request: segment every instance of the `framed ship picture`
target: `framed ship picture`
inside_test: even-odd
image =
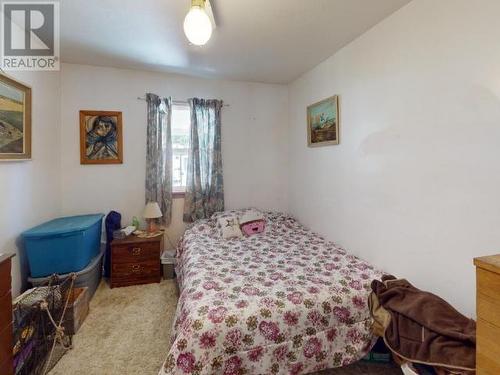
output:
[[[80,113],[80,154],[81,164],[119,164],[123,163],[122,125],[122,113],[110,111],[96,111],[82,110]]]
[[[0,160],[31,160],[31,88],[20,83],[4,75],[0,74]]]
[[[338,96],[336,95],[311,105],[307,107],[307,123],[308,147],[335,145],[339,144],[339,113]]]

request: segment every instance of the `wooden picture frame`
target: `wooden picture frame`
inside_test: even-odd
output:
[[[307,107],[307,127],[308,147],[314,147],[332,145],[338,145],[340,136],[339,131],[339,125],[340,121],[339,114],[339,104],[338,95],[333,96],[313,104]]]
[[[106,111],[80,110],[80,164],[123,164],[123,139],[122,112],[114,111]]]
[[[0,73],[0,161],[14,161],[31,160],[32,132],[32,95],[31,88],[17,81]]]

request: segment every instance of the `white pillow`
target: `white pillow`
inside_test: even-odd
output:
[[[264,220],[264,216],[261,212],[257,210],[252,209],[247,211],[240,216],[239,221],[240,225],[242,225],[249,222],[260,220]]]
[[[220,228],[221,234],[224,239],[237,238],[243,237],[241,232],[237,216],[232,216],[230,217],[222,217],[218,219],[217,223],[219,228]]]

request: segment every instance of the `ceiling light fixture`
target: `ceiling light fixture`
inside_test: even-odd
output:
[[[190,9],[184,20],[184,31],[186,36],[191,43],[198,46],[202,46],[206,44],[212,35],[212,23],[205,9],[205,0],[192,0]]]

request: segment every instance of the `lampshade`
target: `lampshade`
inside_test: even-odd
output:
[[[160,208],[157,202],[148,202],[145,208],[143,213],[143,217],[147,219],[153,219],[157,218],[162,217],[162,213]]]
[[[210,38],[212,34],[212,24],[209,17],[204,8],[204,6],[196,5],[192,5],[191,9],[186,16],[184,22],[184,31],[188,39],[192,44],[196,45],[201,46],[206,44]],[[200,4],[204,4],[203,0]]]

